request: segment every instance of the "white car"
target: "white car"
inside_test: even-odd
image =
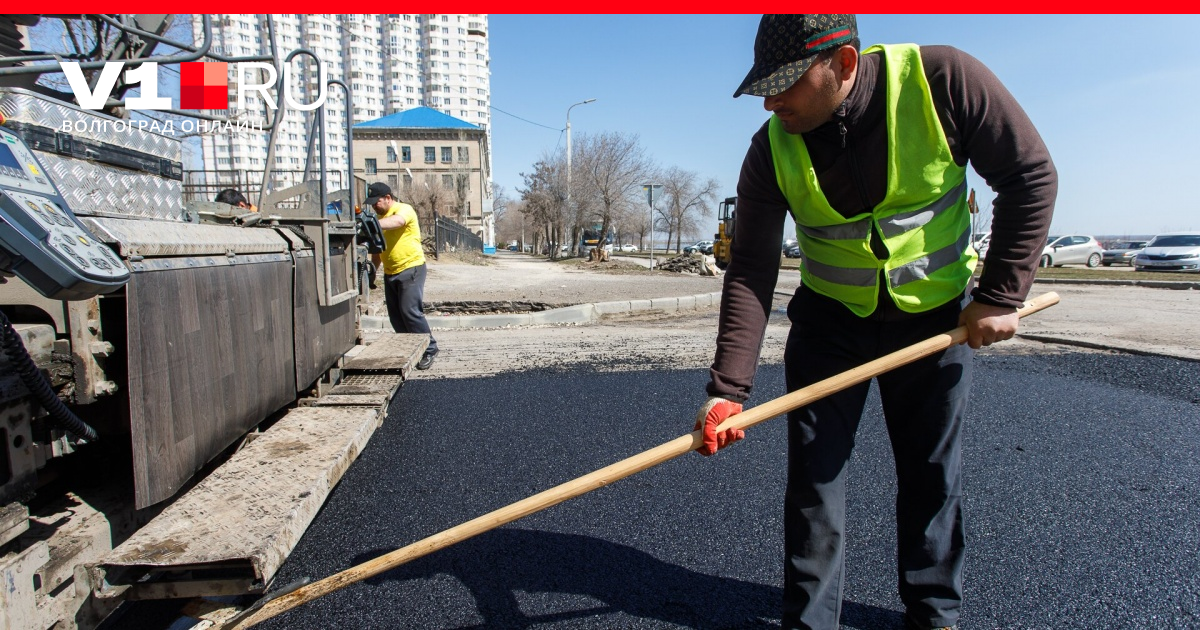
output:
[[[1176,232],[1174,233],[1160,234],[1153,239],[1137,254],[1132,263],[1135,271],[1157,271],[1200,272],[1200,232]]]
[[[620,252],[635,252],[639,251],[636,245],[629,244],[625,244],[620,246]]]
[[[977,239],[972,245],[977,252],[978,256],[981,261],[985,259],[990,243],[990,232]]]
[[[1070,235],[1066,236],[1049,236],[1040,261],[1040,267],[1059,267],[1065,264],[1081,263],[1093,268],[1101,264],[1103,248],[1094,237],[1082,235]]]

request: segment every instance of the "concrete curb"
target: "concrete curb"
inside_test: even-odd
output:
[[[1137,286],[1149,288],[1157,288],[1179,290],[1200,290],[1200,282],[1151,280],[1100,280],[1053,278],[1035,278],[1035,284],[1094,285],[1121,286]]]
[[[1145,356],[1161,357],[1190,362],[1200,362],[1200,358],[1164,351],[1110,343],[1097,343],[1088,341],[1038,333],[1023,333],[1017,332],[1016,337],[1023,339],[1037,342],[1072,346],[1098,350],[1105,350]]]
[[[720,292],[679,297],[593,303],[587,303],[532,313],[510,314],[446,316],[428,316],[427,320],[432,330],[471,328],[491,328],[567,324],[583,324],[598,321],[605,316],[630,312],[659,311],[666,313],[710,308],[720,304]],[[363,329],[390,329],[390,322],[387,317],[363,316],[360,321]]]

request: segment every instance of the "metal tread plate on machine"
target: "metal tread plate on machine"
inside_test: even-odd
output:
[[[369,345],[346,362],[342,369],[348,373],[388,373],[406,376],[425,351],[429,341],[429,334],[394,333],[380,335]]]
[[[293,410],[168,507],[144,527],[96,563],[86,566],[94,589],[100,597],[113,597],[125,592],[131,600],[226,595],[263,591],[300,539],[329,494],[381,424],[383,415],[377,408],[361,407],[300,407]]]

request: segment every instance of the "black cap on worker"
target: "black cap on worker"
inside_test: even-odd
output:
[[[851,42],[858,37],[855,14],[782,14],[762,16],[754,46],[754,65],[734,94],[735,98],[743,94],[766,97],[779,94],[791,87],[811,65],[819,53]]]
[[[394,196],[390,187],[386,184],[382,182],[377,182],[370,184],[367,190],[367,198],[364,205],[373,206],[381,197],[388,196]]]

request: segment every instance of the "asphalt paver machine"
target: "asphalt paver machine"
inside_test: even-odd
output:
[[[266,97],[257,133],[269,134],[271,148],[286,116],[300,117],[314,132],[309,165],[289,178],[267,168],[241,191],[256,203],[253,211],[211,201],[211,192],[228,184],[210,170],[204,197],[189,194],[183,154],[187,129],[231,130],[238,122],[219,110],[186,111],[164,106],[141,117],[132,99],[148,95],[148,72],[177,73],[181,63],[203,61],[205,67],[250,62],[282,78],[289,63],[305,94],[340,87],[348,113],[350,94],[344,83],[324,80],[317,55],[303,49],[284,54],[274,48],[272,16],[255,16],[264,34],[264,54],[234,58],[214,44],[210,16],[132,15],[0,15],[0,325],[0,580],[0,628],[93,627],[124,600],[261,592],[379,420],[379,405],[397,391],[400,371],[345,391],[347,355],[359,345],[362,278],[353,201],[365,193],[361,182],[333,185],[325,167],[325,108],[301,112],[288,108],[282,85]],[[236,454],[256,448],[268,449],[242,470],[216,475]],[[342,405],[317,414],[319,399],[342,386]],[[352,133],[347,112],[345,164],[352,164]],[[424,348],[415,347],[380,360],[416,355]],[[31,44],[39,28],[57,35]],[[105,69],[116,62],[125,68],[114,77]],[[62,43],[62,49],[43,51],[45,41]]]

